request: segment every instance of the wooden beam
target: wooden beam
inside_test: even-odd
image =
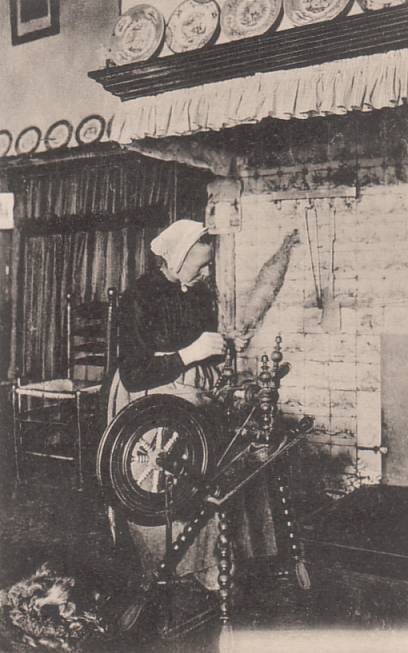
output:
[[[194,87],[198,85],[266,72],[299,68],[336,60],[384,52],[408,47],[408,6],[398,6],[364,14],[342,17],[334,20],[217,45],[206,49],[166,56],[150,61],[111,67],[89,72],[89,76],[123,101],[145,96],[155,95],[171,90]]]
[[[236,293],[236,281],[235,268],[236,264],[235,257],[235,233],[219,235],[216,240],[216,260],[215,264],[218,301],[218,330],[225,334],[231,334],[235,331],[236,323],[236,307],[235,303]]]

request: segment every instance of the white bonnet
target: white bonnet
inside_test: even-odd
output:
[[[168,268],[175,272],[179,272],[189,251],[208,230],[202,223],[191,220],[183,219],[173,223],[156,237],[151,243],[151,251],[156,255],[161,257],[166,261]]]

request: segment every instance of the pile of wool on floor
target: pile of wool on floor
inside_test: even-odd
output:
[[[3,624],[10,625],[16,638],[20,637],[22,642],[31,646],[69,653],[76,653],[80,648],[83,641],[96,634],[103,635],[108,631],[99,613],[101,597],[94,591],[91,598],[87,597],[87,606],[80,598],[80,594],[76,589],[77,584],[74,578],[59,575],[45,563],[34,574],[18,582],[11,587],[0,591],[0,607]]]

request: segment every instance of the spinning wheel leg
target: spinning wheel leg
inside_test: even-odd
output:
[[[311,586],[310,578],[303,558],[301,544],[298,539],[296,529],[296,522],[293,508],[291,502],[287,480],[278,475],[277,480],[281,505],[283,516],[283,523],[288,538],[289,556],[293,559],[295,567],[295,571],[298,583],[301,589],[309,590]]]
[[[172,544],[165,557],[161,562],[156,570],[155,577],[149,587],[142,591],[140,595],[136,597],[119,618],[119,625],[122,631],[127,631],[136,627],[143,612],[149,601],[153,598],[156,604],[164,594],[163,591],[168,589],[169,583],[178,563],[195,539],[201,529],[208,519],[212,512],[208,507],[202,507],[191,521],[184,526],[183,530]],[[165,625],[165,629],[169,624],[169,619]]]
[[[232,628],[230,620],[231,613],[230,609],[231,599],[232,569],[231,552],[230,529],[228,517],[225,511],[218,512],[219,520],[219,532],[217,544],[218,544],[219,562],[218,568],[219,572],[218,580],[219,584],[220,604],[220,612],[221,630],[219,644],[220,653],[231,653],[233,644],[232,641]]]

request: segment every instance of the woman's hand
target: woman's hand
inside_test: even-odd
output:
[[[221,334],[214,332],[203,332],[199,338],[195,340],[192,344],[178,352],[185,366],[215,356],[224,356],[226,349],[226,343],[224,338]]]
[[[246,336],[238,334],[233,339],[236,352],[240,353],[246,349],[248,345],[250,340],[250,336]]]

